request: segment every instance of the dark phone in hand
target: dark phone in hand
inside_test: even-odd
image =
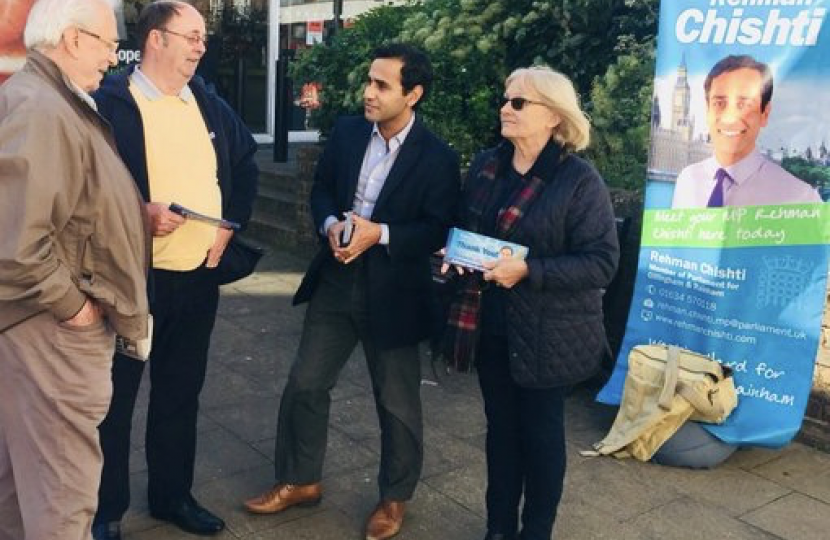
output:
[[[352,218],[352,214],[347,214],[345,221],[345,225],[340,238],[340,247],[344,247],[348,246],[351,240],[354,228],[354,224]]]

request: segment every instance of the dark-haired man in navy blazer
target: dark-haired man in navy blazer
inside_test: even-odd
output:
[[[298,353],[281,400],[276,446],[276,485],[264,494],[246,502],[247,510],[256,513],[276,513],[292,506],[314,504],[322,498],[321,477],[326,444],[331,389],[335,386],[339,373],[358,342],[364,347],[381,428],[380,501],[367,522],[366,539],[388,539],[399,532],[403,519],[404,502],[411,498],[421,473],[423,450],[418,343],[428,336],[431,277],[428,256],[444,244],[459,190],[459,165],[455,153],[417,120],[414,109],[428,91],[433,72],[426,55],[408,45],[394,44],[376,50],[364,91],[364,117],[340,118],[318,163],[310,203],[315,225],[324,240],[295,297],[295,304],[309,301]],[[349,244],[341,245],[348,213],[354,226]]]

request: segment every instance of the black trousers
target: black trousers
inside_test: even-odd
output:
[[[514,383],[509,371],[507,342],[504,337],[484,334],[479,345],[477,364],[480,386],[483,394],[487,424],[486,447],[488,479],[486,497],[488,532],[514,535],[518,528],[520,500],[524,497],[521,519],[521,540],[550,540],[558,506],[562,494],[566,465],[566,453],[564,423],[564,408],[565,388],[532,389],[520,387]]]
[[[332,261],[322,269],[320,281],[306,313],[299,349],[290,373],[280,404],[275,454],[275,474],[277,483],[307,484],[321,481],[327,440],[331,392],[344,365],[359,341],[363,346],[370,375],[381,432],[381,457],[378,481],[381,500],[405,501],[411,498],[420,476],[423,458],[422,415],[420,397],[420,363],[417,345],[380,351],[369,334],[369,314],[366,302],[366,285],[365,269],[359,259],[347,266]]]
[[[150,508],[163,509],[189,496],[193,482],[196,445],[196,428],[199,397],[205,378],[209,343],[218,304],[219,291],[208,270],[201,267],[188,273],[153,269],[154,295],[151,307],[155,325],[152,350],[149,362],[151,386],[146,431],[145,449],[148,468],[148,495]],[[96,523],[120,521],[130,503],[129,473],[130,436],[134,409],[145,363],[116,354],[112,370],[113,398],[109,411],[99,430],[104,462]]]

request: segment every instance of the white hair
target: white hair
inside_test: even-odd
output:
[[[85,26],[93,24],[98,14],[97,10],[102,3],[109,6],[114,10],[119,8],[122,0],[37,0],[29,13],[24,32],[24,44],[28,50],[40,50],[54,48],[59,44],[64,31],[71,26]]]
[[[505,87],[509,86],[513,81],[518,81],[524,86],[536,92],[547,107],[559,115],[561,119],[560,124],[554,129],[553,138],[562,145],[572,150],[580,151],[588,146],[590,139],[590,122],[587,116],[581,109],[578,96],[570,79],[563,74],[554,70],[547,66],[540,65],[527,68],[521,68],[512,72],[506,80]]]

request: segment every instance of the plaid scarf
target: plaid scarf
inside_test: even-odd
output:
[[[469,371],[472,367],[478,341],[482,291],[485,284],[481,272],[469,272],[460,277],[461,282],[449,310],[447,325],[443,346],[444,357],[450,366],[459,371]],[[483,220],[498,177],[504,166],[505,152],[500,147],[489,160],[485,162],[477,176],[471,179],[476,187],[469,193],[467,209],[469,218],[466,228],[473,232],[481,232]],[[524,181],[510,196],[506,205],[499,210],[496,222],[496,236],[507,239],[515,227],[544,188],[546,182],[536,175]]]

